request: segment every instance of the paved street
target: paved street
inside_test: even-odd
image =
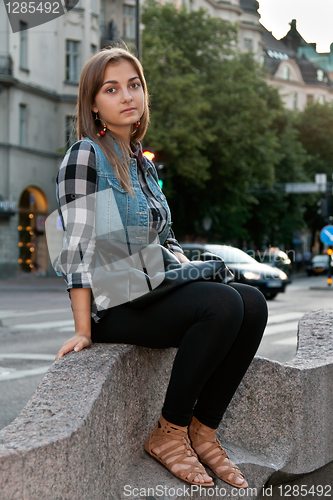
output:
[[[74,327],[68,295],[61,279],[53,279],[31,277],[18,280],[0,281],[0,337],[1,341],[0,362],[0,428],[5,427],[17,416],[30,398],[47,370],[52,364],[56,354],[64,341],[72,335]],[[268,301],[269,315],[269,322],[261,345],[258,352],[259,355],[282,362],[293,358],[296,351],[297,325],[299,320],[306,311],[322,308],[333,308],[333,289],[328,289],[325,277],[316,276],[311,278],[303,277],[296,279],[287,289],[286,294],[279,294],[274,301]]]

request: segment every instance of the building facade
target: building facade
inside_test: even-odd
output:
[[[313,44],[308,44],[297,31],[296,24],[296,20],[293,20],[289,31],[283,39],[277,40],[269,31],[264,28],[263,35],[264,48],[263,55],[264,63],[268,69],[270,74],[269,81],[273,86],[277,87],[286,108],[303,110],[309,102],[318,102],[322,104],[333,101],[333,82],[331,79],[330,67],[325,56],[319,65],[321,58],[319,53],[314,58],[315,49]]]
[[[12,33],[3,2],[0,7],[0,276],[4,277],[16,274],[18,270],[46,275],[50,269],[45,236],[45,217],[56,209],[55,190],[55,177],[64,153],[73,139],[72,126],[77,96],[79,78],[82,66],[97,49],[100,43],[99,15],[93,9],[78,5],[66,14],[42,25],[31,28],[22,21],[21,32]]]

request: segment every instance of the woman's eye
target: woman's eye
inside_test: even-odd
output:
[[[131,87],[136,88],[140,87],[140,84],[136,82],[132,84]]]
[[[108,88],[106,92],[109,93],[110,90],[110,93],[114,93],[115,89],[116,88],[111,88],[113,87],[109,88]]]

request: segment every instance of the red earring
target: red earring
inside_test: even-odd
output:
[[[134,125],[134,129],[135,129],[132,133],[131,135],[135,135],[137,129],[139,129],[140,125],[140,120],[138,120]]]
[[[107,129],[106,124],[105,122],[103,125],[103,129],[98,133],[96,134],[99,136],[104,136],[106,132]]]

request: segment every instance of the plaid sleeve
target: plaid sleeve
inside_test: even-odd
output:
[[[64,231],[63,247],[57,262],[57,268],[63,276],[67,284],[67,289],[74,288],[92,288],[91,272],[90,268],[95,246],[95,214],[97,183],[96,161],[94,147],[85,140],[74,144],[67,152],[58,171],[57,180],[57,195],[59,210],[63,225]]]
[[[170,227],[170,229],[166,239],[172,251],[177,252],[179,252],[184,254],[184,252],[182,248],[175,237],[174,233]]]

